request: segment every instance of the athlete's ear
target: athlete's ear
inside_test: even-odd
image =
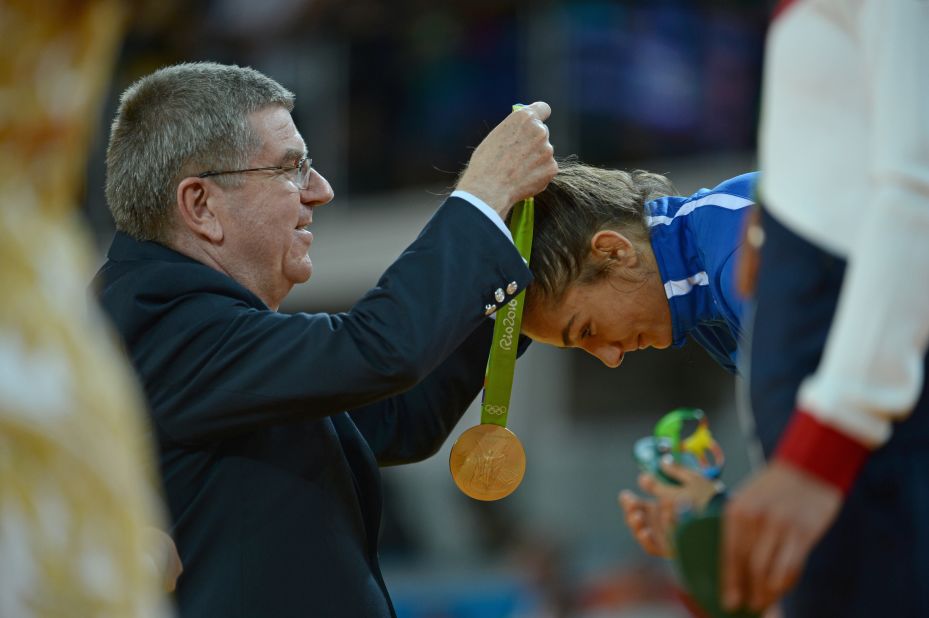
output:
[[[624,266],[628,267],[635,266],[638,260],[638,254],[631,240],[620,232],[613,230],[601,230],[591,237],[591,255],[598,260],[606,260],[612,262],[614,266]]]

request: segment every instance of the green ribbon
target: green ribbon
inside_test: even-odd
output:
[[[497,311],[492,344],[485,375],[483,400],[481,406],[481,424],[495,424],[506,427],[508,411],[514,375],[524,301],[525,289]],[[530,257],[533,231],[534,200],[530,197],[514,206],[510,224],[510,228],[517,250],[528,263]]]

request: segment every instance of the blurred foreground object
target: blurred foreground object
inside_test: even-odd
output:
[[[37,2],[8,0],[0,10],[0,220],[0,484],[0,615],[13,618],[40,616],[166,616],[156,570],[146,551],[146,525],[161,525],[141,418],[141,399],[94,306],[89,308],[85,286],[92,272],[90,246],[73,210],[83,174],[88,139],[125,24],[120,2]]]
[[[670,455],[675,463],[698,472],[708,479],[715,480],[719,478],[725,461],[724,453],[710,432],[707,418],[701,409],[689,408],[678,408],[663,416],[655,426],[654,435],[639,439],[634,446],[634,456],[642,471],[651,474],[662,481],[674,485],[679,485],[678,481],[663,473],[660,467],[661,459]],[[696,422],[696,426],[688,436],[681,437],[685,422]]]
[[[761,614],[745,610],[728,611],[723,608],[720,598],[720,579],[721,503],[712,503],[702,512],[685,513],[674,534],[675,558],[676,570],[686,591],[688,604],[696,604],[700,614],[713,618],[756,618]]]

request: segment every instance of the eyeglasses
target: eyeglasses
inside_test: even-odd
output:
[[[213,176],[262,171],[270,171],[291,172],[289,180],[301,190],[307,189],[312,171],[312,159],[304,156],[294,161],[292,165],[253,168],[237,170],[217,171],[209,171],[203,172],[197,175],[198,179]]]

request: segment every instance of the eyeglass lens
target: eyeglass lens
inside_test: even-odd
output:
[[[303,158],[294,170],[294,181],[297,186],[302,189],[306,189],[308,187],[312,169],[312,159],[307,158]]]

